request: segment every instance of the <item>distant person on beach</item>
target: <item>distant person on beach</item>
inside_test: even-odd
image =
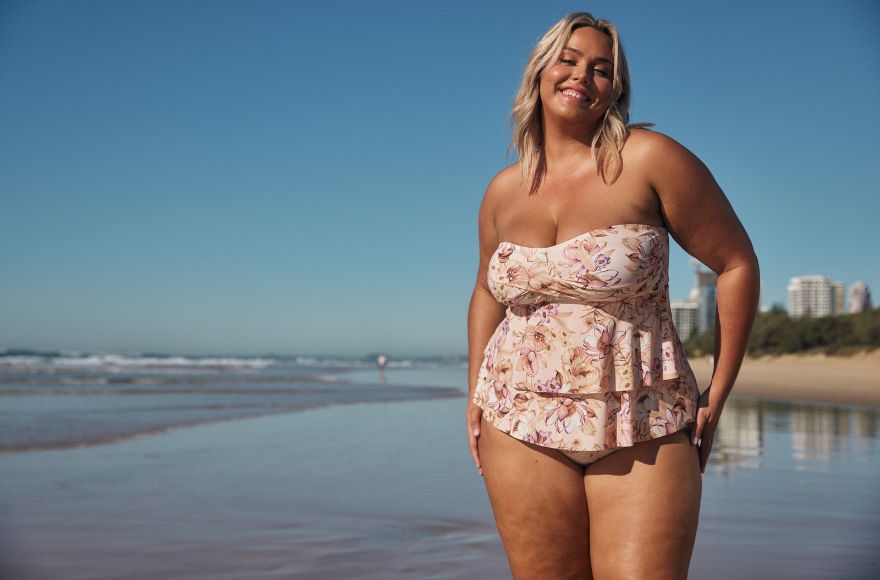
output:
[[[615,26],[583,12],[566,16],[545,33],[531,53],[513,107],[513,141],[520,161],[498,173],[489,183],[478,213],[480,267],[468,314],[470,395],[466,415],[470,451],[485,484],[514,578],[686,578],[696,536],[704,472],[721,412],[741,365],[759,299],[759,265],[749,237],[711,173],[695,155],[667,135],[647,129],[652,124],[629,124],[630,86],[627,64]],[[701,392],[672,323],[668,292],[669,237],[718,274],[715,366],[710,384]]]
[[[379,370],[379,380],[380,384],[385,384],[385,377],[384,372],[388,362],[388,357],[384,353],[377,355],[376,361],[377,367]]]

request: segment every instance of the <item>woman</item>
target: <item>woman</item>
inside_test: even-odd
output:
[[[479,212],[480,265],[468,315],[470,396],[466,416],[471,453],[485,483],[514,578],[686,578],[697,531],[702,476],[722,409],[741,365],[759,297],[759,269],[751,242],[719,186],[699,159],[670,137],[627,122],[630,92],[627,64],[614,25],[581,12],[564,17],[545,34],[532,52],[513,108],[514,142],[521,160],[492,178]],[[668,293],[668,236],[718,274],[715,366],[710,385],[701,394],[671,321]]]

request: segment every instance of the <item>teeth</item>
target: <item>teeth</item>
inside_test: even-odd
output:
[[[564,94],[578,99],[583,101],[587,101],[589,97],[571,89],[567,89],[561,92]]]

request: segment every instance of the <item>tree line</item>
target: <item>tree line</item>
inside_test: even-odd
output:
[[[863,350],[869,350],[880,346],[880,308],[866,310],[860,313],[813,318],[790,318],[782,306],[774,305],[769,311],[758,313],[747,345],[747,355],[754,356],[807,352],[823,352],[827,354],[845,354]],[[689,356],[698,356],[714,353],[714,330],[690,336],[684,346]]]

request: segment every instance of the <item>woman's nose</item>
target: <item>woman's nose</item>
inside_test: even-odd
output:
[[[574,80],[582,82],[589,84],[590,78],[586,67],[574,67],[571,77],[573,81]]]
[[[590,84],[590,76],[585,69],[577,68],[571,73],[571,80],[581,82],[586,85]]]

